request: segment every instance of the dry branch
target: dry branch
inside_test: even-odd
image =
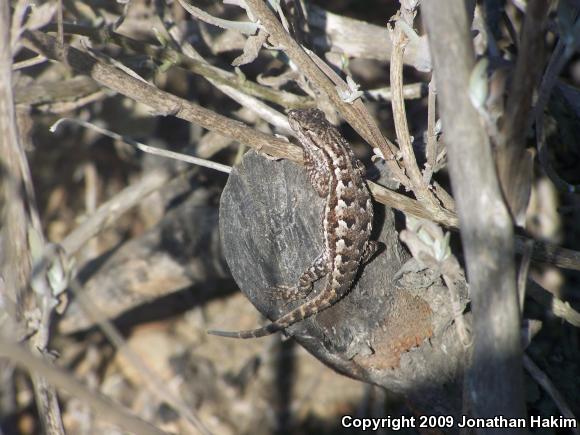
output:
[[[299,147],[275,137],[257,131],[240,122],[235,121],[137,80],[111,66],[96,60],[80,50],[70,47],[68,51],[68,64],[80,73],[88,75],[101,84],[126,96],[147,105],[160,113],[171,114],[180,118],[229,137],[275,157],[288,159],[302,164],[302,153]],[[451,213],[435,216],[418,201],[373,183],[368,182],[375,201],[418,217],[432,220],[448,227],[454,228],[458,226],[457,217]],[[536,242],[532,257],[534,261],[546,262],[569,269],[580,270],[580,253],[546,243]],[[55,39],[40,32],[26,32],[23,40],[32,50],[43,53],[53,60],[62,61],[61,56],[58,52]],[[517,238],[518,248],[523,238]]]
[[[431,46],[440,101],[441,116],[445,130],[452,187],[457,204],[461,234],[466,260],[474,320],[474,342],[472,371],[468,383],[469,397],[475,417],[493,417],[499,415],[521,419],[525,416],[520,338],[520,317],[517,294],[514,260],[514,238],[511,218],[502,198],[488,137],[469,97],[469,80],[475,63],[468,18],[464,3],[460,0],[448,0],[443,2],[422,2],[422,11]],[[500,433],[492,430],[488,433]]]
[[[393,96],[392,103],[393,115],[398,142],[405,165],[406,173],[409,178],[413,192],[418,200],[423,204],[435,215],[440,213],[445,214],[445,210],[441,209],[428,185],[424,180],[419,168],[417,162],[408,125],[403,94],[403,56],[408,39],[403,31],[402,26],[412,26],[415,11],[407,10],[402,5],[400,15],[396,20],[392,33],[393,46],[390,69],[390,79],[393,90]]]
[[[285,52],[294,62],[300,71],[316,88],[320,92],[328,97],[347,122],[371,145],[380,149],[385,157],[394,177],[404,185],[408,186],[407,178],[397,162],[393,158],[393,152],[394,146],[386,140],[366,110],[361,105],[346,103],[338,94],[335,85],[304,50],[287,32],[263,0],[246,0],[247,4],[255,18],[259,19],[261,23],[268,32],[273,42]]]
[[[65,33],[80,35],[89,37],[92,42],[102,43],[111,42],[125,49],[129,52],[134,52],[150,56],[158,62],[165,65],[170,64],[178,66],[208,79],[214,80],[218,83],[232,87],[255,97],[290,108],[306,108],[314,106],[314,102],[311,98],[273,89],[254,82],[240,75],[221,69],[201,60],[193,59],[168,47],[163,47],[145,43],[120,34],[107,28],[97,29],[80,25],[65,23],[64,28]],[[54,31],[53,26],[47,26],[47,31]]]
[[[41,52],[49,58],[67,63],[78,72],[89,75],[98,82],[124,95],[129,95],[136,100],[151,107],[165,115],[171,115],[199,125],[210,130],[214,130],[224,135],[236,138],[239,142],[253,146],[264,152],[274,155],[283,154],[293,161],[302,162],[302,154],[297,147],[291,146],[286,142],[255,130],[242,123],[223,116],[173,95],[164,92],[153,86],[133,78],[116,68],[98,61],[81,51],[69,46],[66,62],[59,50],[55,39],[40,32],[32,32],[26,31],[23,36],[23,44],[34,51]]]
[[[467,107],[465,112],[451,116],[449,106],[449,84],[445,84],[443,92],[444,132],[446,140],[449,144],[453,183],[456,195],[461,198],[459,210],[461,216],[462,237],[466,245],[468,268],[472,279],[474,297],[476,324],[480,342],[475,344],[481,347],[476,349],[475,377],[480,377],[483,382],[474,383],[476,388],[483,390],[486,388],[493,393],[497,393],[497,384],[482,385],[488,382],[488,377],[498,374],[479,370],[488,362],[480,358],[494,344],[516,350],[508,356],[512,359],[500,362],[501,352],[506,349],[497,349],[498,353],[490,352],[493,370],[503,370],[509,376],[519,381],[519,373],[514,360],[518,358],[516,347],[514,347],[514,335],[512,329],[518,315],[513,312],[513,305],[509,299],[514,265],[510,261],[513,256],[512,235],[509,219],[499,197],[497,182],[489,169],[489,149],[485,148],[488,144],[483,140],[483,133],[478,129],[477,116],[463,98],[466,95],[463,88],[466,76],[470,69],[470,58],[460,49],[465,49],[461,44],[468,44],[469,37],[462,33],[459,43],[451,46],[454,49],[445,54],[442,53],[441,43],[433,42],[434,47],[439,47],[437,74],[439,79],[443,69],[441,58],[459,52],[462,54],[459,57],[468,64],[449,62],[460,70],[458,75],[456,70],[451,71],[453,77],[459,76],[460,90],[454,89],[454,111],[464,112],[458,108],[456,95],[460,94],[460,108]],[[402,47],[392,48],[389,44],[384,44],[384,53],[392,53],[392,57],[399,63],[393,66],[392,72],[397,80],[391,80],[394,93],[397,93],[395,105],[402,110],[396,115],[406,123],[398,122],[398,126],[404,126],[403,140],[399,139],[399,143],[403,145],[405,167],[402,169],[393,155],[394,146],[384,139],[360,100],[355,101],[352,105],[342,101],[343,97],[337,94],[337,88],[344,87],[342,79],[330,70],[330,68],[314,54],[292,41],[292,37],[285,32],[277,18],[270,13],[272,21],[262,20],[266,25],[260,32],[273,32],[270,42],[277,43],[298,64],[300,71],[318,95],[326,93],[335,106],[342,109],[343,114],[356,127],[358,126],[360,134],[372,144],[392,153],[387,155],[387,165],[391,166],[402,179],[411,178],[413,183],[403,184],[408,188],[412,184],[418,201],[384,188],[381,186],[368,182],[375,199],[380,202],[418,216],[437,221],[449,227],[458,227],[458,220],[452,208],[453,200],[450,197],[448,203],[441,198],[446,194],[435,182],[433,182],[434,193],[440,191],[442,196],[439,199],[444,207],[448,209],[439,214],[435,206],[433,192],[428,189],[436,158],[437,141],[435,140],[435,98],[431,91],[429,100],[428,152],[427,154],[429,165],[421,176],[414,157],[411,140],[405,118],[404,103],[402,98],[402,61],[404,59]],[[83,52],[40,33],[27,32],[24,36],[27,46],[41,53],[38,58],[43,58],[46,55],[60,61],[66,67],[90,75],[101,84],[149,106],[163,115],[173,115],[240,141],[240,142],[277,157],[286,158],[295,162],[301,163],[301,152],[299,148],[275,137],[260,133],[240,123],[162,91],[145,82],[140,82],[119,70],[123,64],[118,63],[118,69]],[[189,273],[188,267],[195,266],[196,256],[177,243],[176,250],[180,255],[184,255],[185,265],[178,261],[174,263],[163,263],[166,259],[157,255],[162,249],[162,243],[149,243],[153,238],[154,242],[160,242],[159,231],[163,231],[162,225],[117,249],[109,258],[111,260],[94,276],[98,278],[93,283],[87,282],[86,290],[104,297],[101,291],[107,285],[118,290],[125,289],[123,279],[128,275],[115,274],[116,270],[125,272],[130,260],[147,258],[151,263],[147,264],[139,272],[155,273],[155,265],[157,270],[165,273],[159,282],[149,278],[144,285],[142,281],[135,280],[132,292],[123,293],[124,298],[115,298],[115,295],[105,302],[111,302],[109,311],[103,309],[105,317],[114,317],[127,311],[128,308],[196,282],[197,275]],[[183,40],[171,33],[175,39],[171,44],[174,50],[118,36],[123,49],[129,49],[137,53],[154,53],[157,60],[164,62],[164,66],[178,64],[187,67],[189,70],[207,77],[209,81],[243,106],[249,106],[260,117],[284,132],[285,117],[249,94],[285,107],[298,107],[289,99],[277,99],[277,91],[270,95],[252,87],[255,83],[245,87],[244,79],[230,73],[223,75],[224,71],[213,67],[202,59],[191,61],[186,56],[190,56],[186,48],[185,38]],[[120,214],[136,203],[136,199],[167,182],[167,175],[159,177],[159,174],[147,173],[141,186],[141,189],[132,193],[136,194],[127,200],[124,193],[114,198],[108,204],[104,204],[84,226],[78,227],[62,244],[70,255],[77,250],[88,240],[104,228],[111,225]],[[356,360],[353,360],[353,348],[346,351],[343,363],[345,369],[347,364],[360,365],[364,369],[355,376],[367,382],[379,383],[381,377],[375,373],[378,361],[375,351],[381,352],[388,348],[389,341],[380,342],[368,355],[364,343],[355,348]],[[545,260],[548,258],[556,264],[566,264],[570,268],[580,269],[580,254],[549,245],[536,243],[531,254],[534,260]],[[477,145],[483,146],[483,159],[477,154],[478,165],[483,161],[482,167],[467,179],[465,168],[458,166],[458,160],[463,157],[463,164],[471,169],[470,161],[474,161],[475,154],[469,152],[481,152],[481,148],[475,151]],[[414,379],[416,385],[431,387],[434,383],[445,382],[445,372],[436,370],[432,364],[425,364],[435,376],[429,379],[423,378],[421,383]],[[506,401],[516,397],[516,405],[509,416],[520,416],[517,401],[521,386],[517,383],[512,391],[509,386],[499,391],[500,397],[507,391]],[[457,357],[458,366],[467,361],[463,352],[452,351],[448,356],[440,361],[442,368],[448,369],[455,364],[452,359]],[[486,416],[496,410],[491,409],[490,402],[475,402],[474,408],[477,416]],[[348,38],[343,38],[353,32],[351,27],[334,27],[336,34],[329,43],[332,44],[341,37],[348,44]],[[362,301],[367,304],[371,300],[370,308],[377,308],[377,303],[373,306],[373,300],[392,301],[385,293],[379,293],[377,298],[370,298],[363,292]],[[404,345],[413,347],[419,343],[428,344],[423,338],[431,333],[412,335],[410,342],[403,340]],[[362,305],[355,305],[345,318],[348,326],[352,326],[352,314],[367,314],[360,309]],[[568,310],[564,316],[560,313],[561,317],[576,325],[578,321],[578,312]],[[486,199],[493,205],[485,208],[479,219],[473,213],[472,204],[479,206],[478,212]],[[417,317],[411,316],[399,325],[395,326],[408,327],[417,327]],[[299,171],[301,169],[286,162],[265,162],[265,166],[285,164],[288,171]],[[418,387],[412,393],[424,403],[432,403]],[[394,330],[396,339],[400,329],[388,323],[383,325],[383,332],[388,331],[387,336]],[[263,190],[262,180],[259,179],[245,187]],[[212,261],[222,261],[221,252],[210,252],[208,256]],[[99,322],[106,326],[103,328],[106,334],[114,337],[115,332],[107,331],[110,325],[101,318]],[[435,342],[428,343],[430,348],[424,349],[430,356],[438,346]],[[281,123],[272,122],[272,118],[264,114],[267,108],[273,112],[273,116],[282,121]],[[563,310],[564,302],[555,299],[552,305],[556,309]],[[491,340],[485,338],[482,341],[481,334],[489,328],[491,331]],[[265,7],[264,3],[256,0],[247,0],[258,8]],[[195,214],[185,213],[197,223],[204,212],[202,211],[198,217]],[[459,139],[463,148],[467,144],[467,153],[463,154],[457,148]],[[465,130],[461,130],[467,126],[471,129],[474,124],[476,130],[464,136]],[[457,23],[446,26],[447,33],[456,30]],[[449,8],[453,19],[462,9]],[[366,44],[370,46],[368,35],[366,41],[356,41],[359,48]],[[252,260],[249,265],[240,269],[243,274],[247,274],[248,267],[254,268]],[[457,303],[454,309],[456,315],[465,306]],[[240,195],[235,195],[230,203],[238,205]],[[374,26],[388,37],[385,27]],[[494,319],[492,312],[498,305],[501,307]],[[303,99],[309,105],[314,103],[310,96]],[[246,151],[244,145],[239,148],[239,157]],[[442,398],[449,395],[449,390],[442,389]],[[459,404],[445,404],[457,411]],[[213,277],[212,275],[202,275],[199,281]],[[255,109],[257,104],[263,104],[262,112]],[[169,220],[177,221],[169,212],[166,217]],[[254,119],[240,116],[240,119],[253,122]],[[304,228],[317,228],[316,224],[305,225]],[[225,90],[230,85],[237,86],[237,89],[229,88],[231,93]],[[250,205],[247,215],[256,210]],[[117,341],[118,348],[123,349],[122,341]],[[156,291],[143,295],[154,286]],[[240,239],[240,233],[234,233],[233,238]],[[84,318],[81,328],[89,325]],[[516,238],[516,244],[525,240],[524,238]],[[386,373],[385,378],[392,378],[392,373]],[[446,281],[450,289],[455,283]],[[270,201],[261,201],[269,208]],[[506,306],[501,305],[505,299],[509,300]],[[253,102],[241,102],[244,97]],[[539,2],[529,1],[530,7]],[[310,8],[310,19],[315,15]],[[379,39],[370,37],[374,44]],[[485,296],[491,299],[491,302],[484,301]],[[62,38],[62,25],[58,37]],[[73,288],[79,284],[75,281],[71,287]],[[531,297],[538,298],[532,290]],[[166,26],[170,22],[162,18]],[[433,5],[425,6],[424,12]],[[205,264],[198,269],[210,270],[205,268]],[[465,155],[473,157],[471,160],[465,158]],[[500,269],[494,276],[496,266]],[[131,42],[127,46],[122,40]],[[331,29],[324,29],[330,35]],[[474,197],[468,199],[468,192]],[[398,306],[396,312],[403,312]],[[508,328],[506,335],[502,328]],[[438,310],[431,307],[436,315]],[[161,266],[171,264],[171,268]],[[482,291],[487,286],[487,294]],[[454,396],[459,402],[459,394]],[[504,416],[506,413],[504,408],[501,411]],[[134,274],[133,276],[143,275],[143,273]],[[545,291],[539,290],[544,297]],[[505,402],[496,404],[501,407]],[[521,54],[523,64],[525,56]],[[106,44],[107,38],[101,39]],[[91,39],[97,40],[101,35]],[[483,351],[481,345],[487,346]],[[267,186],[274,183],[263,183]],[[89,34],[93,29],[86,30]],[[485,261],[490,259],[493,264]],[[257,232],[263,232],[260,227]],[[73,330],[79,324],[73,325]],[[501,339],[492,343],[498,337]],[[474,196],[473,191],[478,190]],[[263,250],[258,250],[259,255]],[[410,317],[414,322],[409,322]],[[204,281],[204,287],[208,284]],[[320,318],[324,322],[324,316]],[[404,333],[401,336],[405,340]],[[344,337],[340,337],[339,343]],[[509,397],[509,393],[515,392]],[[376,44],[374,49],[377,52]]]
[[[9,330],[24,326],[26,316],[36,315],[38,321],[30,341],[31,348],[38,355],[43,355],[48,343],[53,300],[50,288],[45,287],[31,295],[26,285],[32,264],[31,239],[35,236],[41,246],[43,241],[39,220],[35,207],[31,176],[26,157],[18,134],[12,88],[12,57],[10,31],[10,11],[8,2],[1,2],[0,7],[0,173],[2,177],[3,194],[2,209],[1,258],[0,280],[4,282],[4,294],[0,298],[14,304],[15,312],[9,313],[11,325],[3,325]],[[64,434],[60,410],[55,390],[42,376],[32,373],[36,402],[45,432],[57,434]],[[28,298],[33,299],[34,303],[29,303]]]

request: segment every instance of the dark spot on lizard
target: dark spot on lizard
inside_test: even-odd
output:
[[[357,220],[356,217],[347,215],[341,218],[341,220],[343,220],[348,228],[350,229],[351,228],[355,225]]]

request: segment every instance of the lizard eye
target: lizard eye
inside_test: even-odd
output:
[[[289,113],[288,120],[291,129],[297,132],[300,130],[300,124],[293,114]]]

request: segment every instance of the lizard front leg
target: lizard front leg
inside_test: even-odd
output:
[[[303,155],[305,167],[311,184],[318,195],[323,198],[329,195],[329,181],[330,175],[328,166],[324,162],[324,158],[317,154],[322,154],[321,150],[313,149],[306,147],[303,150]]]

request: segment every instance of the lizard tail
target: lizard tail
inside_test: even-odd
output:
[[[284,328],[276,323],[271,323],[263,327],[251,330],[233,331],[209,330],[206,332],[209,334],[223,337],[232,338],[243,339],[256,338],[266,336],[274,333],[279,331]]]
[[[331,306],[336,300],[336,293],[334,292],[330,295],[324,294],[320,294],[303,305],[291,311],[277,320],[263,327],[254,330],[230,331],[208,330],[207,333],[213,335],[230,338],[237,338],[241,339],[256,338],[266,336],[282,330],[319,312]]]

